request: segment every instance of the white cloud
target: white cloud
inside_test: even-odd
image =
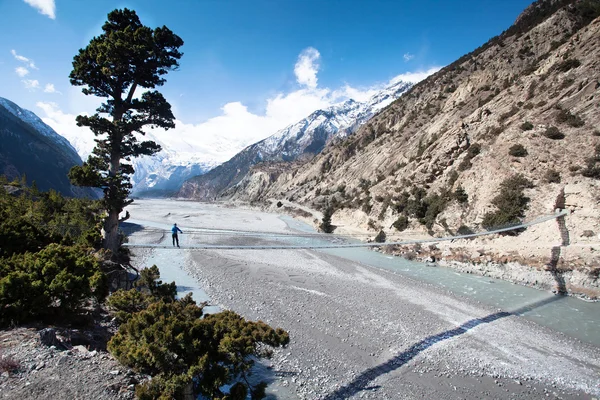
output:
[[[319,53],[316,49],[308,48],[300,54],[294,69],[298,82],[303,87],[290,92],[276,94],[265,100],[265,112],[255,113],[248,110],[247,106],[238,101],[234,101],[224,104],[219,115],[197,124],[189,124],[177,119],[175,128],[171,130],[153,129],[149,131],[148,139],[155,140],[162,144],[164,149],[177,151],[182,157],[210,162],[222,162],[226,161],[247,146],[263,139],[307,116],[315,110],[324,108],[349,98],[359,101],[364,101],[386,86],[402,80],[408,82],[417,82],[440,68],[436,67],[428,70],[406,73],[396,76],[389,82],[379,83],[373,86],[357,88],[347,84],[338,89],[322,88],[317,86],[317,77]],[[55,103],[37,103],[45,114],[44,121],[71,142],[84,159],[94,146],[94,135],[86,128],[77,127],[75,122],[76,115],[63,112]],[[82,95],[77,87],[66,92],[66,99],[72,112],[79,113],[86,111],[91,114],[98,106],[98,98]]]
[[[13,55],[15,59],[22,62],[26,64],[31,68],[33,69],[37,69],[37,68],[32,60],[21,55],[17,54],[17,53],[14,49],[12,50],[11,51],[12,56]]]
[[[39,87],[39,81],[37,80],[33,80],[25,79],[27,80],[22,80],[25,86],[25,88],[32,90],[32,91],[38,89]]]
[[[54,86],[53,84],[49,83],[45,85],[44,92],[47,93],[54,93],[61,94],[61,92],[57,91]]]
[[[52,19],[56,18],[55,14],[56,8],[54,0],[23,0],[28,4],[33,7],[37,9],[39,13],[47,16]]]
[[[409,72],[398,75],[392,79],[390,83],[396,83],[400,81],[415,83],[419,82],[424,79],[433,74],[441,69],[441,67],[432,67],[426,70],[422,71]]]
[[[42,109],[46,115],[42,118],[43,122],[50,126],[58,133],[69,141],[77,151],[80,156],[85,160],[95,145],[94,138],[94,134],[87,128],[77,126],[75,120],[76,116],[71,114],[65,113],[61,111],[58,105],[52,102],[37,102],[36,106]]]
[[[407,53],[404,54],[403,57],[405,61],[405,62],[409,62],[411,60],[415,57],[414,55],[407,52]]]
[[[23,67],[17,67],[15,70],[16,74],[20,77],[23,77],[29,74],[29,70]]]
[[[320,53],[315,48],[309,47],[302,51],[295,65],[294,71],[298,83],[313,89],[317,87],[317,75],[320,65],[319,66]]]

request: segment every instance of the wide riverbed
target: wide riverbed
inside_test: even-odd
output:
[[[324,243],[330,238],[287,236],[292,233],[309,232],[311,228],[288,217],[190,202],[162,200],[139,200],[129,207],[135,232],[131,237],[131,243],[165,243],[171,240],[166,230],[176,221],[184,232],[180,237],[182,249],[135,250],[144,265],[158,264],[166,281],[177,280],[182,292],[193,291],[196,301],[209,300],[222,308],[229,308],[251,319],[260,319],[288,330],[292,338],[289,351],[277,352],[271,369],[274,373],[271,395],[280,398],[344,398],[356,395],[377,398],[406,398],[429,396],[475,398],[478,391],[489,392],[491,397],[514,395],[541,395],[549,384],[562,397],[585,393],[598,395],[598,346],[600,342],[600,306],[488,278],[458,273],[449,269],[428,266],[362,249],[298,250],[193,250],[191,246],[202,243],[252,245],[279,243],[297,244]],[[273,236],[252,236],[238,231],[271,232]],[[403,382],[395,382],[400,373]],[[523,385],[528,379],[537,382]]]

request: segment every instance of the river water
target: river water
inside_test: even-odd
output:
[[[394,271],[395,273],[440,286],[453,293],[474,299],[480,302],[521,316],[542,325],[589,343],[600,346],[600,302],[588,302],[577,298],[562,296],[497,279],[458,272],[449,268],[430,266],[423,263],[383,254],[364,248],[319,249],[320,251],[375,267]],[[281,216],[290,228],[303,232],[315,232],[311,226],[286,216]],[[303,242],[315,240],[302,238]]]
[[[575,298],[558,295],[492,278],[457,272],[449,268],[431,266],[421,263],[383,254],[363,248],[318,249],[316,250],[374,267],[386,269],[398,274],[439,286],[450,292],[517,315],[567,335],[595,345],[600,346],[600,303],[588,302]],[[184,266],[188,259],[187,251],[175,251],[154,249],[150,251],[145,260],[148,265],[157,264],[161,269],[161,280],[169,282],[175,280],[178,284],[178,296],[191,292],[197,302],[209,301],[208,297],[198,282],[185,271]],[[284,236],[275,240],[291,245],[323,245],[335,240],[335,236],[326,237],[322,236]],[[292,232],[307,233],[316,233],[312,227],[287,216],[279,216],[280,220],[284,222]],[[130,223],[153,229],[170,230],[170,225],[142,218],[127,221]],[[203,210],[207,205],[188,202],[186,206],[188,210],[196,209]],[[193,244],[182,234],[182,248]],[[218,307],[206,307],[205,312],[210,313],[219,311]],[[160,243],[170,245],[170,233]],[[253,214],[244,209],[244,219]],[[151,205],[152,200],[143,200],[147,205]]]

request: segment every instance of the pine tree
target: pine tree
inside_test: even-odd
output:
[[[320,226],[321,230],[325,233],[332,233],[335,229],[335,228],[331,223],[331,218],[333,214],[333,208],[332,206],[328,204],[325,209],[323,213],[323,215],[322,222]]]
[[[132,200],[128,199],[131,187],[129,176],[135,171],[130,163],[132,157],[155,154],[162,148],[153,141],[138,141],[136,133],[144,135],[143,127],[175,128],[174,117],[170,105],[159,91],[153,90],[144,91],[139,98],[134,97],[138,88],[153,89],[164,84],[166,80],[162,76],[179,66],[178,61],[183,54],[178,50],[183,44],[183,40],[166,27],[152,29],[142,25],[134,10],[112,10],[102,28],[103,33],[95,38],[74,57],[70,80],[72,85],[83,86],[82,93],[92,95],[107,99],[92,116],[78,115],[77,126],[88,126],[97,137],[97,144],[87,161],[81,166],[74,167],[68,175],[75,185],[103,188],[104,194],[104,204],[107,214],[104,224],[104,247],[116,254],[120,246],[118,233],[119,215]],[[121,221],[128,218],[127,214]]]

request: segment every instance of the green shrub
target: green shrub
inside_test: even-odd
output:
[[[560,173],[558,171],[554,170],[548,170],[545,175],[545,180],[549,183],[560,183],[561,181]]]
[[[567,110],[562,109],[558,113],[555,119],[557,123],[565,123],[573,127],[580,127],[584,125],[586,123],[578,116],[573,114]]]
[[[496,211],[486,213],[482,221],[482,226],[489,230],[500,227],[518,224],[524,216],[524,213],[528,206],[530,199],[523,194],[525,188],[530,188],[534,186],[531,182],[521,175],[515,175],[501,182],[500,188],[500,192],[492,201],[492,205],[496,206]]]
[[[459,186],[455,191],[453,194],[453,198],[458,202],[462,204],[467,203],[468,201],[468,195],[462,186]]]
[[[565,135],[561,132],[560,132],[558,128],[553,126],[549,126],[543,134],[546,137],[553,140],[559,140],[564,139]]]
[[[515,144],[509,148],[509,155],[516,157],[524,157],[528,155],[528,153],[524,146],[520,144]]]
[[[408,228],[408,226],[409,222],[407,217],[403,215],[400,215],[397,219],[392,225],[395,229],[399,231],[403,231]]]
[[[264,355],[259,345],[283,346],[289,343],[289,335],[281,329],[274,329],[261,321],[255,322],[248,321],[231,311],[203,316],[203,310],[188,295],[182,299],[167,303],[163,301],[153,303],[146,309],[132,315],[128,321],[120,326],[118,331],[108,343],[108,349],[121,363],[140,373],[152,375],[154,379],[139,386],[136,391],[139,398],[183,398],[186,392],[192,392],[195,396],[201,395],[205,398],[234,398],[249,391],[254,399],[263,397],[266,384],[262,383],[255,388],[249,384],[247,378],[256,358]],[[227,394],[224,388],[234,383]]]
[[[595,150],[595,154],[591,157],[586,160],[586,166],[581,172],[583,176],[596,179],[600,179],[600,145],[596,145]]]
[[[459,235],[470,235],[475,233],[472,229],[465,225],[462,225],[458,228],[456,233]]]
[[[375,242],[380,243],[384,243],[386,240],[386,235],[384,231],[382,230],[381,229],[374,239]]]
[[[464,171],[469,169],[472,165],[471,160],[480,153],[481,149],[481,147],[478,143],[474,143],[469,146],[467,153],[465,157],[462,161],[458,168],[459,171]]]
[[[520,126],[523,131],[533,130],[534,126],[531,122],[527,121],[526,121]]]
[[[7,259],[0,259],[0,325],[67,316],[73,313],[77,313],[86,300],[94,296],[100,302],[106,297],[108,290],[106,277],[102,272],[96,259],[88,254],[81,248],[55,244],[51,244],[38,252],[12,256]]]
[[[320,229],[325,233],[332,233],[335,229],[335,228],[331,223],[331,218],[333,214],[334,211],[330,204],[328,204],[323,212],[323,216],[322,221],[320,225]]]

